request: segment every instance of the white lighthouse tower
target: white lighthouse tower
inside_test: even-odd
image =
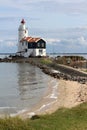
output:
[[[22,50],[22,46],[21,41],[24,37],[28,37],[28,28],[26,28],[25,21],[23,18],[22,20],[18,30],[18,52],[21,52]]]
[[[19,27],[18,32],[18,50],[17,55],[20,56],[26,57],[30,57],[33,56],[31,57],[36,56],[46,56],[46,42],[41,38],[35,37],[37,38],[28,36],[28,28],[26,28],[25,21],[23,18],[22,20]]]

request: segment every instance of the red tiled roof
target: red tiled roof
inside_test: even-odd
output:
[[[25,37],[20,41],[23,42],[21,41],[26,41],[31,43],[32,42],[39,42],[37,41],[41,40],[41,38],[37,38],[29,37]]]

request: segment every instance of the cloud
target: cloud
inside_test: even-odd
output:
[[[17,52],[17,43],[16,39],[6,39],[2,40],[1,38],[0,43],[0,53],[8,53],[9,52],[10,53]]]
[[[64,39],[66,38],[62,39],[58,40],[60,39],[48,39],[47,42],[47,49],[48,51],[53,53],[54,52],[59,53],[59,52],[63,53],[61,52],[65,53],[63,52],[72,53],[77,53],[81,52],[79,53],[87,52],[86,50],[87,46],[87,39],[85,39],[82,35],[81,37],[73,38],[67,39],[69,38]]]
[[[17,44],[16,38],[15,40],[5,40],[5,45],[8,47],[15,47]]]
[[[13,42],[10,41],[5,44],[7,47],[13,47],[17,45]]]
[[[17,0],[0,0],[1,14],[2,12],[2,9],[4,9],[4,12],[2,13],[7,12],[6,11],[11,13],[10,10],[10,8],[15,16],[20,14],[21,16],[21,12],[26,11],[36,12],[39,11],[43,12],[46,11],[44,12],[55,13],[53,12],[59,13],[70,14],[74,14],[87,13],[87,1],[85,0],[76,0],[78,1],[74,0],[23,0],[25,1]],[[27,14],[27,12],[24,13]],[[14,13],[17,12],[16,14]]]
[[[87,39],[85,39],[82,35],[81,37],[73,38],[59,39],[54,39],[56,38],[52,39],[53,38],[49,39],[51,38],[46,39],[46,41],[49,45],[56,45],[60,44],[73,45],[71,44],[76,45],[76,44],[79,45],[87,45]],[[55,43],[56,44],[54,44],[54,43]]]
[[[57,42],[58,43],[62,40],[58,39],[51,38],[49,39],[50,38],[46,39],[46,42],[50,44],[48,45],[55,44],[55,46]]]
[[[71,0],[45,0],[47,1],[43,0],[34,0],[30,1],[32,0],[28,1],[26,0],[20,3],[22,7],[25,6],[27,7],[24,9],[29,9],[33,10],[34,9],[36,11],[43,11],[47,12],[46,11],[50,13],[51,10],[51,13],[55,13],[54,12],[58,13],[71,14],[76,14],[74,15],[82,13],[87,13],[87,7],[86,9],[87,5],[87,1],[85,0],[78,0],[80,1],[73,0],[69,1]]]

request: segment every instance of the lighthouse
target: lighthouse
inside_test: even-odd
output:
[[[22,19],[20,25],[18,29],[18,51],[19,53],[22,49],[21,40],[26,37],[28,37],[28,28],[26,26],[25,21],[26,20]]]
[[[42,56],[46,56],[46,43],[43,39],[38,37],[34,37],[28,36],[28,28],[26,28],[25,21],[26,20],[22,19],[20,25],[18,29],[18,50],[17,54],[20,56],[27,57],[31,57]]]

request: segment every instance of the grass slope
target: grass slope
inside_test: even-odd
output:
[[[65,108],[57,110],[56,112],[50,115],[39,116],[41,117],[38,119],[32,120],[28,119],[24,120],[21,119],[16,117],[17,118],[10,118],[0,119],[0,130],[87,130],[87,103],[83,103],[85,104],[82,104],[74,108],[70,109],[65,109]]]

